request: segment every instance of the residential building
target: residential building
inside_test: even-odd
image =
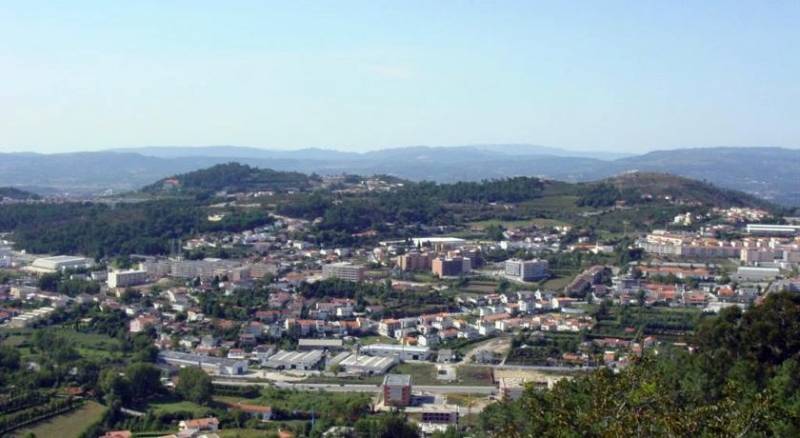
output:
[[[271,407],[258,405],[246,404],[240,402],[232,406],[232,408],[239,410],[261,421],[269,421],[272,417],[272,411]]]
[[[112,271],[108,273],[107,284],[109,288],[121,288],[143,284],[148,281],[148,274],[146,270],[123,270],[119,271]]]
[[[384,404],[388,406],[401,407],[405,407],[411,404],[411,375],[390,374],[385,376],[383,383],[383,392]]]
[[[549,275],[548,270],[548,262],[545,260],[540,260],[538,259],[532,260],[510,259],[505,261],[505,275],[514,279],[524,281],[534,281],[544,279]]]
[[[179,421],[179,430],[184,431],[188,430],[201,431],[216,432],[219,427],[219,420],[215,417],[210,417],[206,418],[203,418],[184,420]]]
[[[431,269],[433,274],[441,278],[446,277],[456,277],[468,273],[471,269],[471,260],[468,258],[458,256],[456,257],[437,257],[432,260]]]
[[[356,282],[362,281],[364,278],[365,268],[361,265],[357,265],[345,262],[327,264],[323,266],[323,276],[326,278],[336,278]]]
[[[403,271],[421,271],[430,269],[431,267],[432,258],[430,254],[426,253],[422,253],[415,251],[413,251],[408,253],[401,255],[396,258],[396,266]]]

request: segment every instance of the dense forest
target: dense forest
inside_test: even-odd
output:
[[[320,240],[333,241],[350,241],[350,234],[372,229],[381,232],[392,226],[395,232],[405,227],[413,227],[421,225],[454,225],[458,223],[453,207],[457,204],[462,208],[472,209],[495,202],[516,203],[537,199],[546,187],[546,183],[536,178],[519,177],[502,180],[494,180],[479,182],[461,182],[453,184],[438,184],[430,182],[408,183],[396,190],[341,198],[327,192],[317,191],[280,206],[279,213],[307,219],[323,218],[318,227]]]
[[[169,252],[171,239],[179,239],[200,232],[227,231],[239,231],[270,223],[273,219],[263,210],[249,210],[228,215],[218,222],[207,221],[208,209],[193,200],[180,200],[170,199],[133,203],[123,203],[112,205],[97,203],[73,203],[26,205],[9,205],[0,207],[0,232],[13,232],[13,239],[17,247],[35,253],[53,253],[82,254],[98,258],[109,255],[146,254],[165,254]]]
[[[718,317],[705,319],[697,330],[693,344],[698,350],[693,353],[668,347],[647,354],[619,373],[604,369],[586,376],[559,382],[551,391],[526,390],[520,399],[491,405],[481,414],[480,425],[485,434],[492,437],[637,436],[796,436],[800,433],[800,295],[783,293],[769,295],[763,303],[743,313],[736,307],[724,310]]]

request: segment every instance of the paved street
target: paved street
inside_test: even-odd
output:
[[[222,385],[241,386],[248,386],[253,385],[306,391],[323,390],[333,392],[370,392],[377,393],[381,391],[381,385],[359,384],[325,384],[278,382],[258,382],[234,380],[220,380],[213,380],[214,384]],[[498,393],[496,386],[466,386],[444,385],[414,385],[414,390],[435,394],[459,393],[468,394],[481,394],[490,395]]]

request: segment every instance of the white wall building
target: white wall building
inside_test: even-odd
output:
[[[527,281],[533,281],[542,279],[548,277],[548,262],[545,260],[541,260],[537,259],[533,260],[510,259],[505,261],[505,275],[516,280]]]
[[[144,270],[124,270],[120,271],[113,271],[109,272],[107,280],[107,285],[111,288],[125,287],[138,285],[146,283],[148,280],[148,273]]]

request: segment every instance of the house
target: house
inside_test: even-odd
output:
[[[129,438],[133,437],[131,431],[127,430],[119,430],[115,431],[111,431],[107,432],[99,438]]]
[[[251,416],[251,417],[259,419],[261,421],[269,421],[272,416],[272,411],[271,407],[267,406],[256,405],[240,403],[238,403],[232,406],[233,408],[241,411]]]
[[[149,327],[153,326],[159,321],[156,317],[149,315],[143,315],[138,317],[131,320],[129,330],[132,333],[139,333],[145,331]]]
[[[183,420],[179,422],[179,430],[182,431],[190,430],[205,431],[216,432],[219,427],[219,420],[215,417],[208,417],[206,418],[193,419],[187,420]]]

